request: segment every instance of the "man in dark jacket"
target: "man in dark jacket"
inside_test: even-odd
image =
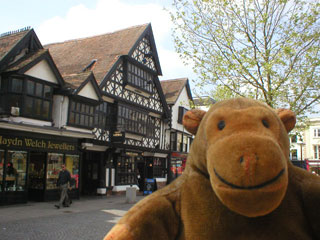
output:
[[[66,170],[66,168],[65,164],[63,164],[61,165],[62,169],[59,173],[59,176],[57,182],[57,186],[61,187],[60,188],[60,200],[58,205],[55,205],[55,207],[59,209],[61,207],[62,207],[64,200],[67,205],[65,206],[69,206],[69,201],[68,190],[71,178],[71,176],[68,170]]]

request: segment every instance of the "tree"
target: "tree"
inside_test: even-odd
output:
[[[170,12],[174,25],[173,34],[177,51],[187,64],[190,60],[193,64],[193,70],[199,77],[198,85],[202,87],[202,94],[210,94],[221,99],[236,96],[249,97],[262,100],[272,107],[276,108],[283,107],[289,108],[300,116],[312,112],[312,108],[320,99],[320,71],[319,59],[320,49],[320,1],[306,0],[194,0],[173,0],[173,8]],[[215,86],[211,93],[206,92],[207,86]]]

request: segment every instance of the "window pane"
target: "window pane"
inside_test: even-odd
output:
[[[35,95],[34,94],[35,83],[32,81],[28,80],[27,83],[27,94],[31,95]]]
[[[80,123],[78,124],[83,125],[84,125],[84,115],[82,113],[80,116]]]
[[[38,115],[39,117],[41,114],[41,105],[42,101],[39,99],[34,99],[34,114]]]
[[[80,112],[81,104],[80,103],[76,103],[76,111],[79,112]]]
[[[75,124],[80,124],[80,116],[77,112],[75,115]]]
[[[11,94],[13,95],[9,95],[8,97],[8,101],[9,111],[11,107],[21,107],[21,96],[19,95]]]
[[[22,91],[23,84],[23,80],[19,79],[15,79],[15,78],[11,80],[11,91],[18,93],[21,93]]]
[[[53,89],[49,86],[45,85],[44,88],[44,98],[48,98],[46,99],[51,98],[51,89]]]
[[[23,151],[8,151],[8,158],[7,162],[8,162],[6,173],[5,185],[6,191],[21,191],[25,190],[26,184],[26,176],[27,156],[27,152]]]
[[[70,112],[69,117],[69,123],[70,123],[74,124],[75,122],[75,114],[72,112]]]
[[[46,188],[49,189],[58,189],[58,187],[56,185],[58,177],[59,171],[61,170],[61,166],[63,162],[63,154],[52,153],[48,153],[47,175],[47,183]]]
[[[85,115],[85,121],[84,125],[87,126],[89,125],[89,116],[87,115]]]
[[[36,83],[36,96],[41,97],[42,97],[43,87],[44,86],[40,83]]]
[[[79,187],[79,156],[77,155],[66,155],[66,169],[70,172],[72,180],[71,184],[73,188],[78,189]],[[74,181],[74,185],[73,183]]]
[[[47,118],[49,117],[50,103],[49,101],[43,101],[43,109],[42,116],[46,118]]]
[[[24,111],[25,109],[25,114],[30,115],[34,114],[33,113],[33,98],[29,97],[26,97],[25,100],[25,107]]]
[[[75,103],[76,102],[72,101],[71,102],[70,110],[73,111],[75,110]]]
[[[86,105],[85,104],[81,104],[81,113],[85,113],[86,110],[85,109]]]

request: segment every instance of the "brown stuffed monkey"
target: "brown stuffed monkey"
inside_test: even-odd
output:
[[[188,111],[184,116],[183,124],[187,130],[195,135],[187,161],[186,169],[180,177],[164,188],[159,190],[140,201],[127,212],[106,236],[104,240],[205,240],[264,239],[295,240],[320,239],[320,177],[292,165],[289,159],[289,147],[288,132],[294,128],[296,119],[294,113],[289,110],[282,109],[277,111],[258,101],[242,98],[222,101],[213,105],[208,112],[197,110]]]

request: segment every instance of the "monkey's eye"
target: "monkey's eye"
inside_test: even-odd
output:
[[[263,119],[262,121],[263,125],[267,128],[269,128],[269,124],[267,120]]]
[[[219,130],[222,130],[225,126],[225,122],[226,121],[222,120],[218,122],[218,126],[217,124]]]

